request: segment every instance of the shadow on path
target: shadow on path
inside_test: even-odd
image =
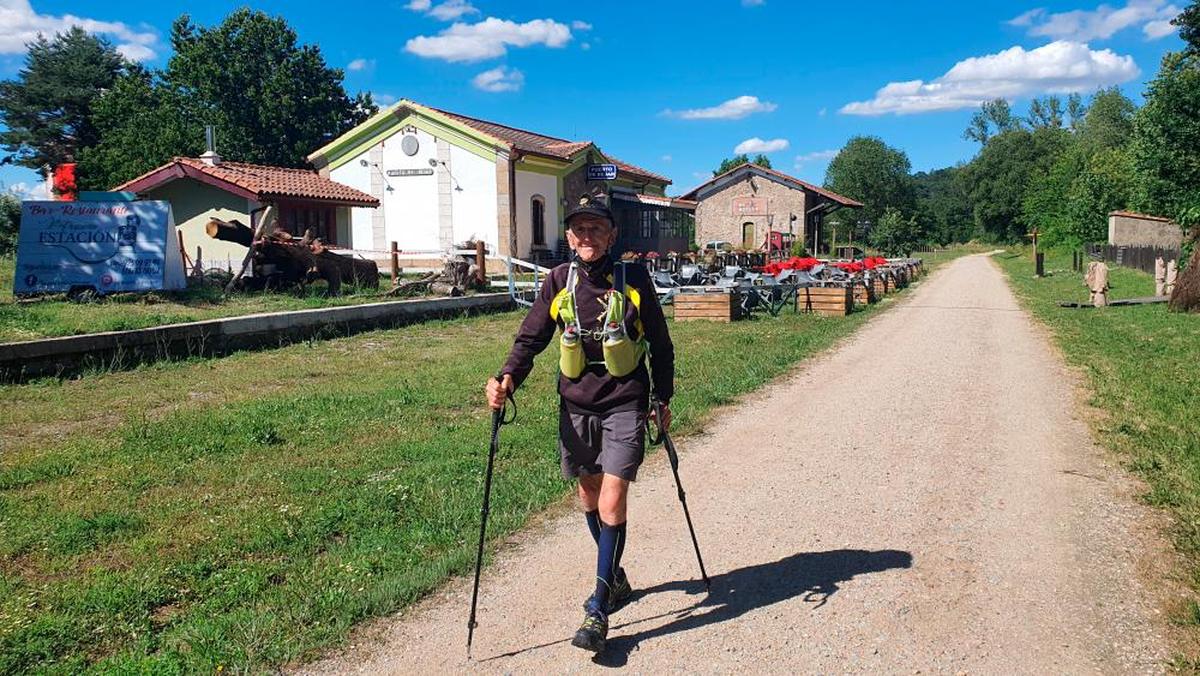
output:
[[[610,635],[605,652],[596,656],[593,661],[601,666],[623,667],[642,641],[732,620],[748,612],[799,596],[818,608],[839,589],[838,585],[859,575],[911,567],[913,558],[909,552],[894,550],[867,551],[842,549],[823,552],[798,553],[774,562],[745,567],[711,577],[711,592],[702,600],[692,606],[663,615],[675,615],[677,619],[666,624],[630,635]],[[697,581],[680,581],[663,584],[643,590],[635,598],[672,590],[684,590],[693,593],[703,593],[701,583]],[[645,620],[612,626],[613,632]]]

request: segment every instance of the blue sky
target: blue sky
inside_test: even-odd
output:
[[[929,170],[969,160],[977,147],[960,136],[979,100],[1003,95],[1023,114],[1030,96],[1117,84],[1138,102],[1163,53],[1182,44],[1166,20],[1178,12],[1185,0],[1127,0],[1123,2],[902,3],[896,2],[804,3],[775,0],[713,0],[709,2],[574,3],[531,0],[517,3],[486,0],[378,0],[374,2],[301,3],[280,1],[182,3],[129,1],[0,0],[0,78],[17,74],[29,36],[75,23],[107,37],[130,57],[160,68],[170,56],[169,25],[186,8],[199,25],[216,25],[230,10],[245,5],[287,18],[303,42],[319,44],[328,64],[345,68],[348,91],[372,91],[381,102],[404,98],[568,139],[591,140],[622,159],[673,178],[672,193],[686,192],[739,147],[766,150],[776,168],[819,184],[831,155],[855,134],[876,135],[909,154],[914,170]],[[0,182],[34,184],[34,173],[8,166],[0,168]]]

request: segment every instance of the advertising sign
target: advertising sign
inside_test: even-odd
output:
[[[587,180],[592,181],[615,180],[617,176],[617,166],[614,164],[589,164],[587,167]]]
[[[184,288],[186,284],[170,204],[164,201],[112,202],[76,202],[26,201],[22,204],[22,218],[18,240],[14,295],[65,291],[88,286],[102,294],[120,292]]]

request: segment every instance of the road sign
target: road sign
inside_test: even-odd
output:
[[[587,167],[587,181],[600,181],[615,180],[618,172],[616,164],[589,164]]]

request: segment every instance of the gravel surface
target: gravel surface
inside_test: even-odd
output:
[[[405,613],[366,625],[344,651],[305,668],[314,673],[587,672],[619,667],[646,672],[1159,673],[1169,656],[1159,590],[1144,581],[1167,549],[1151,511],[1135,502],[1139,486],[1094,445],[1077,409],[1076,381],[1026,314],[1019,309],[998,268],[984,255],[955,260],[928,278],[906,299],[835,349],[719,414],[707,435],[680,440],[682,474],[713,588],[705,595],[665,456],[656,452],[632,492],[625,566],[639,595],[612,617],[608,651],[597,658],[568,644],[592,584],[594,548],[580,514],[552,518],[505,548],[483,578],[473,662],[464,655],[471,580],[458,579]]]

